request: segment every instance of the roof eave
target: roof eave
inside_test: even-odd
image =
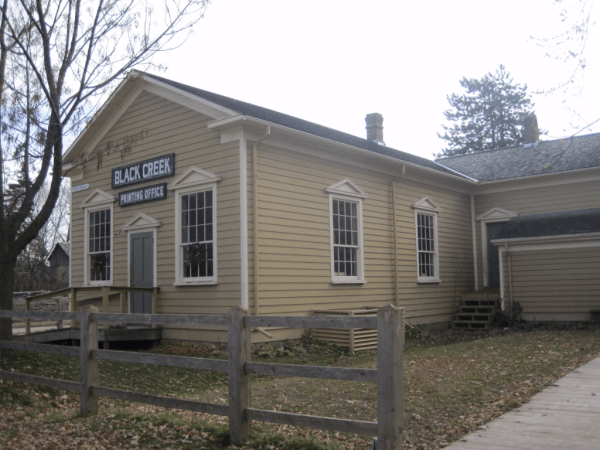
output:
[[[514,243],[539,243],[563,241],[580,241],[600,239],[600,232],[594,232],[592,233],[582,233],[559,235],[538,236],[530,237],[511,238],[499,239],[494,239],[489,242],[495,245],[500,245],[505,243],[509,244]]]
[[[446,173],[406,161],[377,153],[371,151],[305,132],[271,122],[245,115],[238,114],[234,116],[218,120],[208,123],[208,128],[220,131],[225,131],[238,129],[242,126],[257,130],[264,130],[266,126],[270,126],[272,131],[277,130],[284,134],[291,136],[307,138],[322,142],[326,142],[341,149],[353,151],[357,153],[377,158],[382,161],[395,164],[400,168],[404,165],[433,174],[468,184],[472,186],[477,184],[477,181],[469,177],[465,178],[458,172],[451,169],[456,175]]]

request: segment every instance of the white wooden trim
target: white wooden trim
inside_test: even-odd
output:
[[[73,255],[71,242],[73,238],[73,201],[72,182],[69,189],[70,203],[70,211],[69,234],[68,232],[69,240],[69,244],[70,248],[69,255],[69,286],[72,287],[72,267]],[[71,304],[69,300],[69,309]],[[84,252],[85,255],[85,249]]]
[[[495,223],[506,222],[515,217],[518,217],[518,213],[500,208],[495,207],[476,217],[476,220],[481,221],[482,249],[482,261],[484,269],[483,271],[484,287],[488,287],[489,283],[487,265],[488,260],[487,239],[487,223]]]
[[[504,247],[500,248],[499,249],[499,280],[500,290],[501,306],[501,310],[505,312],[505,298],[504,279],[503,256],[505,249]]]
[[[188,186],[175,190],[174,200],[175,204],[175,262],[175,279],[173,285],[178,286],[217,285],[218,281],[218,257],[217,234],[217,181],[210,183],[201,183],[197,186]],[[213,196],[213,276],[191,280],[187,281],[183,279],[181,255],[181,196],[187,194],[197,192],[203,192],[212,189]]]
[[[249,270],[248,251],[248,205],[247,182],[247,143],[246,139],[243,135],[239,142],[239,152],[240,174],[239,178],[240,188],[240,252],[241,264],[240,268],[241,274],[241,304],[242,308],[249,309],[249,281],[248,274]]]
[[[329,192],[329,213],[330,235],[330,272],[332,284],[365,284],[364,268],[365,264],[364,259],[364,239],[363,232],[364,228],[363,217],[363,197],[359,197],[351,194],[341,194]],[[358,250],[357,255],[358,259],[357,264],[357,277],[342,277],[334,275],[334,246],[333,213],[333,199],[340,200],[349,201],[357,203],[358,223]]]
[[[114,241],[115,237],[114,226],[114,203],[110,202],[103,202],[84,208],[84,286],[109,286],[113,285],[114,279]],[[110,248],[110,281],[91,281],[89,271],[89,213],[95,211],[105,209],[110,209],[111,213],[111,225]]]
[[[131,265],[131,234],[137,234],[151,232],[153,236],[153,285],[154,287],[158,286],[157,275],[157,226],[151,226],[146,228],[142,228],[128,229],[127,232],[127,286],[131,288],[131,271],[130,273]],[[130,295],[127,296],[128,313],[131,313],[131,302]]]
[[[518,216],[518,213],[503,209],[501,208],[495,207],[483,213],[476,217],[476,220],[481,221],[496,222],[505,221]]]
[[[425,196],[416,202],[412,204],[413,209],[418,209],[429,212],[433,212],[437,213],[442,211],[437,204],[429,197]]]
[[[187,170],[177,177],[167,186],[167,190],[176,190],[191,187],[196,188],[203,185],[217,182],[222,179],[220,176],[210,172],[194,166],[190,166]],[[189,178],[193,179],[187,181],[185,181]]]
[[[585,234],[550,236],[493,240],[492,244],[499,246],[504,243],[508,243],[511,251],[551,250],[583,248],[596,247],[600,246],[600,233],[587,233]]]
[[[419,284],[434,283],[442,283],[441,276],[439,269],[439,249],[438,226],[438,211],[417,207],[413,204],[415,225],[416,262],[417,274],[417,281]],[[434,247],[435,247],[434,263],[435,277],[423,277],[419,275],[419,254],[418,231],[418,222],[417,217],[419,213],[433,216],[434,226]]]
[[[474,285],[475,291],[479,291],[478,276],[478,261],[477,248],[476,229],[475,206],[474,200],[474,196],[472,193],[470,197],[471,205],[471,211],[472,233],[473,254],[474,268]]]
[[[104,191],[96,188],[93,192],[88,195],[84,201],[80,204],[80,208],[84,209],[91,207],[107,206],[115,202],[116,198],[108,193]]]
[[[329,186],[325,190],[332,194],[358,198],[368,198],[368,195],[354,182],[350,178],[346,178]]]
[[[141,212],[139,212],[125,223],[121,228],[125,231],[143,229],[150,229],[155,228],[161,226],[161,222]]]

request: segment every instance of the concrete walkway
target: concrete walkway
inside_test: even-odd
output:
[[[446,448],[453,450],[505,450],[509,449],[530,450],[563,450],[567,449],[580,450],[600,450],[600,357],[560,379],[553,385],[532,397],[530,401],[514,411],[507,413],[487,424],[485,428],[471,434]]]

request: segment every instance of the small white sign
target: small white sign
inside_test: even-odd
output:
[[[81,185],[72,187],[72,191],[73,193],[81,191],[86,190],[89,188],[89,184],[88,183]]]

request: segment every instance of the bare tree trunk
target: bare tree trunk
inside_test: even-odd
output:
[[[13,290],[15,263],[14,261],[10,261],[4,256],[0,262],[0,310],[13,310]],[[12,340],[12,319],[4,319],[0,319],[0,340]]]

